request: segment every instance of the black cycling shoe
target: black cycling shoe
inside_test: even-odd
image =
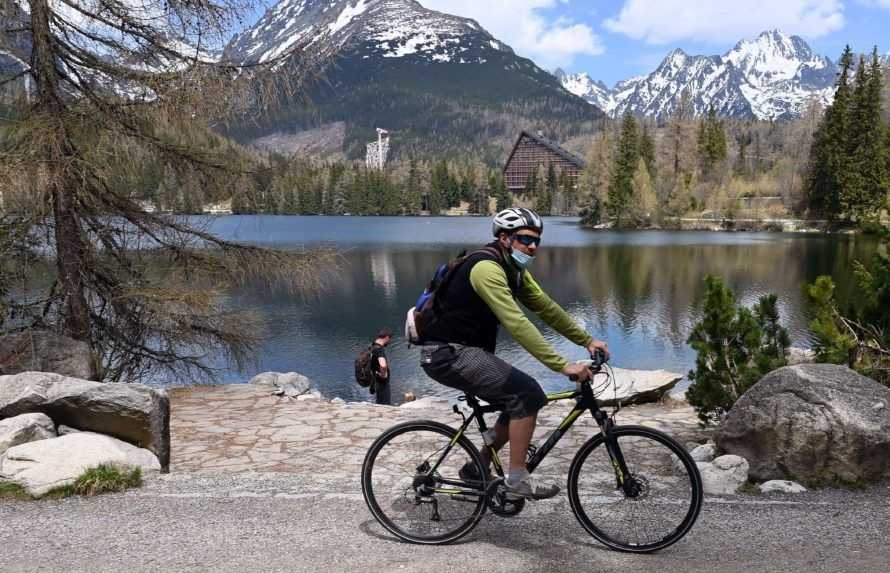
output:
[[[478,471],[476,464],[471,461],[467,461],[460,469],[458,473],[459,477],[464,481],[472,484],[478,483],[480,484],[486,481],[491,481],[492,477],[489,472],[484,478]]]

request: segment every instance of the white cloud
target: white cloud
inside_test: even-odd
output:
[[[421,2],[427,8],[476,20],[496,38],[510,45],[519,55],[530,58],[543,67],[569,66],[576,55],[598,55],[604,52],[602,42],[589,25],[564,19],[548,20],[540,11],[568,3],[563,0],[426,0]]]
[[[719,42],[753,36],[767,29],[778,28],[784,32],[812,38],[821,36],[842,28],[844,24],[842,0],[746,0],[697,2],[689,0],[626,0],[619,14],[615,17],[605,20],[604,25],[608,29],[651,44],[660,44],[683,40]],[[890,0],[879,0],[889,4]]]

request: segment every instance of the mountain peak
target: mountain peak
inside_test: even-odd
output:
[[[362,157],[366,150],[363,142],[376,138],[376,126],[385,127],[393,135],[392,155],[397,158],[401,153],[458,155],[483,153],[489,161],[500,144],[504,147],[514,143],[496,134],[511,134],[514,125],[547,126],[563,136],[578,133],[578,125],[590,125],[603,114],[566,90],[557,79],[492,36],[474,20],[427,9],[414,0],[281,0],[252,27],[232,40],[223,56],[234,63],[277,62],[304,44],[325,54],[324,81],[310,85],[312,106],[282,104],[271,116],[235,126],[231,131],[240,141],[265,147],[271,145],[285,153],[293,152],[293,145],[316,138],[350,158]],[[499,138],[497,146],[489,145],[492,137]],[[284,66],[279,73],[291,73]]]
[[[670,51],[650,75],[618,82],[614,88],[603,93],[590,90],[583,97],[616,117],[628,112],[639,115],[665,117],[676,108],[681,94],[686,91],[690,94],[692,107],[697,114],[705,113],[712,105],[721,115],[767,119],[781,119],[798,116],[814,98],[827,105],[833,97],[836,65],[826,58],[815,55],[807,43],[799,36],[790,36],[777,29],[765,30],[755,38],[740,40],[732,50],[721,56],[689,55],[680,48]],[[570,86],[564,81],[567,89],[576,93],[577,85]]]
[[[489,50],[513,54],[512,49],[496,40],[474,20],[430,10],[414,0],[281,0],[250,29],[237,36],[227,48],[227,56],[235,61],[252,62],[265,62],[281,56],[302,43],[328,42],[336,53],[346,45],[373,44],[383,57],[403,57],[424,54],[428,60],[440,62],[458,60],[463,49],[462,40],[468,37],[476,37]]]

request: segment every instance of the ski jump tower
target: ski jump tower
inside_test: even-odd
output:
[[[382,171],[384,168],[389,148],[389,135],[387,130],[377,128],[378,140],[367,144],[366,164],[369,168],[373,168]]]

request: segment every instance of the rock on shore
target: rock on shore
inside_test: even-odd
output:
[[[749,460],[751,477],[757,480],[793,479],[812,484],[871,482],[890,478],[890,410],[874,406],[890,403],[889,389],[843,366],[824,364],[805,364],[781,368],[768,374],[744,394],[732,408],[714,437],[719,451],[739,455]]]
[[[161,466],[156,456],[149,451],[104,435],[87,432],[79,432],[60,437],[31,442],[10,448],[0,458],[0,480],[15,483],[22,486],[31,497],[40,497],[54,489],[71,484],[87,470],[102,465],[115,465],[127,468],[139,468],[145,473],[160,472]]]
[[[109,435],[148,449],[156,455],[165,472],[169,466],[170,455],[169,400],[166,392],[138,384],[100,383],[50,373],[27,372],[9,376],[0,376],[0,419],[27,413],[42,413],[48,415],[55,424]]]

